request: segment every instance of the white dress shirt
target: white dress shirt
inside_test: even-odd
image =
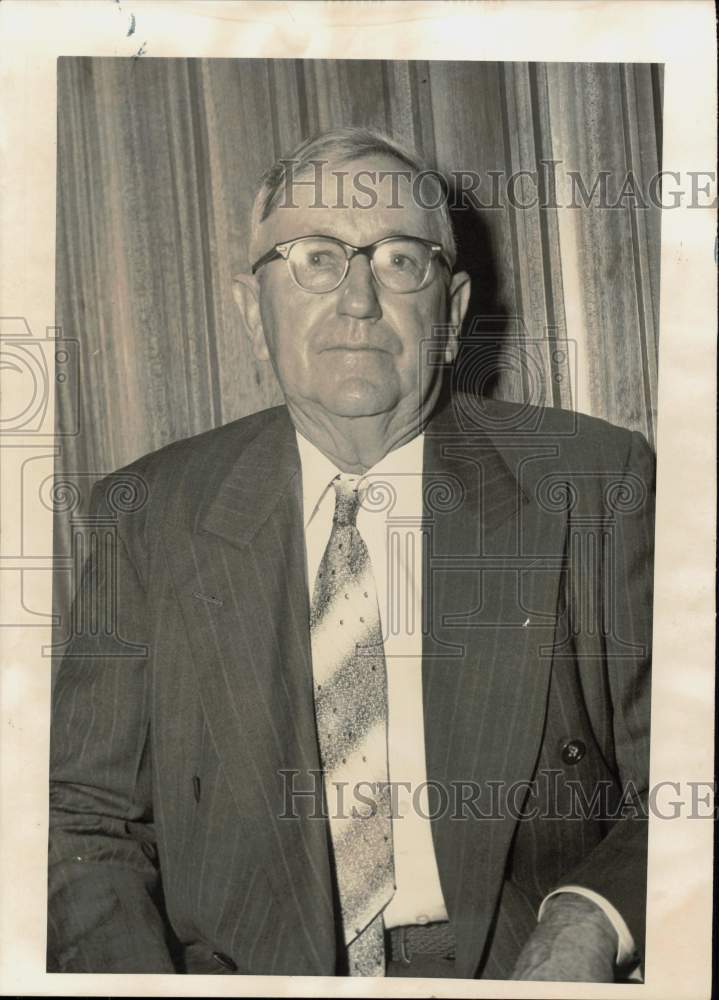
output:
[[[389,927],[448,919],[440,883],[429,820],[422,692],[422,574],[421,521],[424,434],[389,453],[358,480],[360,489],[367,490],[357,516],[357,528],[368,549],[376,584],[387,671],[388,719],[388,768],[390,782],[396,787],[397,800],[393,821],[393,839],[396,893],[384,911],[385,926]],[[302,475],[302,491],[309,594],[311,602],[316,574],[330,535],[336,495],[330,483],[341,471],[305,437],[297,433]],[[550,894],[569,891],[586,896],[602,908],[619,935],[618,962],[623,963],[634,951],[634,942],[623,918],[605,898],[591,891],[572,884]]]

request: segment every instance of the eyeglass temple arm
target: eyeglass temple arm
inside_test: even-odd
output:
[[[251,274],[255,274],[260,267],[274,259],[283,256],[276,247],[273,247],[258,259],[251,267]]]

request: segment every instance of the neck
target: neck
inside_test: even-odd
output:
[[[385,455],[410,441],[424,429],[434,406],[427,406],[427,401],[420,407],[402,412],[398,410],[369,416],[348,417],[331,414],[320,407],[298,406],[288,399],[287,404],[294,427],[343,472],[362,475],[379,462]]]

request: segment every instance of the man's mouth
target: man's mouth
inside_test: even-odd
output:
[[[335,352],[339,351],[344,352],[373,352],[390,353],[387,349],[376,345],[336,345],[322,349],[321,353],[328,352]]]

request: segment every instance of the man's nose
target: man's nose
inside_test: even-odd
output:
[[[378,319],[382,314],[374,278],[368,258],[361,254],[357,254],[350,262],[347,276],[340,288],[340,296],[338,310],[341,314],[349,315],[357,318]]]

